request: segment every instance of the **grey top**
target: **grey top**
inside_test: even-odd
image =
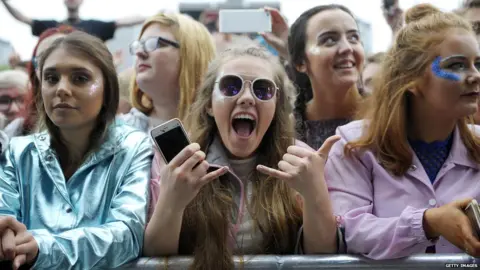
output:
[[[300,140],[302,140],[306,143],[311,147],[316,150],[320,148],[326,139],[335,134],[337,127],[342,126],[350,122],[350,119],[331,119],[327,120],[308,120],[304,121],[304,125],[305,129],[303,132],[299,130]]]

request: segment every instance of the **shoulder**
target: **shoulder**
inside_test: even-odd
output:
[[[338,127],[336,131],[336,134],[340,136],[343,141],[349,142],[354,141],[358,139],[362,136],[364,131],[368,126],[368,121],[366,120],[356,120],[358,121],[353,121],[343,126]]]
[[[480,137],[480,125],[472,124],[468,125],[468,126],[472,132],[475,136]]]
[[[145,148],[152,149],[152,144],[149,137],[146,133],[120,121],[115,121],[117,122],[113,123],[109,130],[109,135],[108,142],[116,145],[114,146],[124,149],[131,150],[135,150],[139,148]]]
[[[149,117],[142,112],[135,108],[133,108],[126,114],[124,114],[117,116],[117,120],[124,122],[124,123],[140,130],[144,132],[147,132],[149,123]]]

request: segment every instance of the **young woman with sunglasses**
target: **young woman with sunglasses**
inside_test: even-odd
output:
[[[130,46],[130,53],[136,56],[134,80],[131,98],[133,109],[121,118],[129,124],[146,132],[151,128],[175,117],[183,119],[187,113],[190,105],[193,101],[194,93],[198,87],[205,72],[215,53],[214,44],[210,34],[205,26],[185,15],[172,13],[161,13],[148,19],[144,24],[141,31],[139,40],[133,42]]]
[[[82,32],[76,32],[57,39],[44,51],[39,63],[41,83],[35,98],[39,117],[45,125],[41,132],[27,136],[13,138],[0,162],[0,236],[1,240],[0,261],[13,261],[14,270],[25,263],[36,269],[71,269],[114,268],[138,257],[142,247],[147,213],[148,191],[152,153],[150,140],[144,133],[126,125],[114,123],[119,99],[118,80],[112,57],[108,49],[101,40]]]
[[[318,152],[295,139],[294,122],[290,119],[295,90],[278,59],[263,49],[255,47],[226,50],[210,66],[204,82],[198,91],[185,125],[194,143],[188,146],[163,168],[160,175],[161,184],[157,200],[152,202],[155,209],[146,230],[144,252],[146,256],[194,255],[193,269],[233,269],[232,254],[293,254],[302,250],[306,253],[336,253],[339,245],[337,229],[323,176],[324,158],[336,138],[330,138]]]

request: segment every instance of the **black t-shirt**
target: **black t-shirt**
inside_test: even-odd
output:
[[[95,20],[81,20],[75,23],[64,22],[60,22],[53,20],[33,20],[31,27],[32,29],[32,34],[35,36],[40,36],[46,29],[58,27],[61,25],[70,25],[76,29],[80,30],[97,37],[104,41],[112,39],[114,35],[116,29],[116,25],[115,21],[107,22]]]

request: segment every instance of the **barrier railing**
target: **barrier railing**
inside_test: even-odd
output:
[[[480,260],[464,254],[422,254],[396,260],[373,261],[361,256],[344,255],[326,256],[245,256],[241,257],[237,256],[234,259],[237,269],[340,269],[390,269],[395,270],[399,269],[403,270],[408,269],[427,269],[429,270],[451,268],[462,269],[471,269],[480,268]],[[125,270],[129,269],[134,270],[142,269],[146,270],[155,269],[188,269],[192,261],[191,257],[170,257],[166,258],[143,258],[119,268]]]

